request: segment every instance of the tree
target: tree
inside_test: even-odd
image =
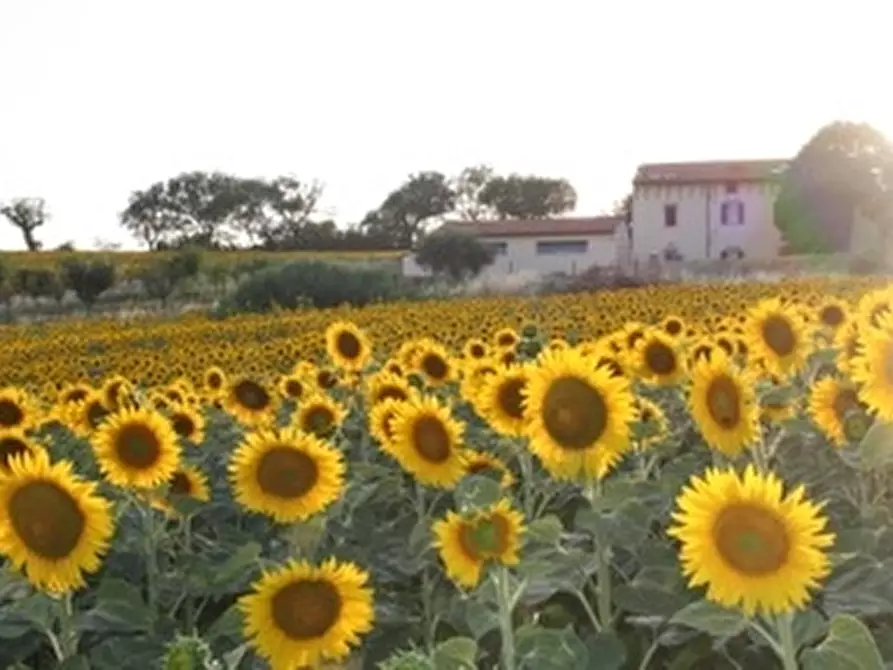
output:
[[[413,174],[398,188],[390,193],[378,209],[368,214],[361,224],[367,232],[388,237],[398,246],[405,248],[410,247],[423,231],[427,223],[453,210],[456,200],[456,193],[443,173],[430,171]]]
[[[29,251],[39,251],[43,245],[34,237],[34,231],[45,223],[48,219],[43,198],[20,198],[13,200],[10,204],[0,207],[0,213],[14,226],[20,229],[27,247]]]
[[[198,274],[201,262],[201,254],[195,249],[184,249],[170,257],[152,264],[141,273],[139,277],[149,297],[159,300],[163,307],[167,307],[167,301],[180,284],[187,279],[194,277]]]
[[[62,270],[63,279],[66,287],[72,290],[86,307],[89,312],[100,295],[113,286],[115,281],[115,266],[111,263],[100,261],[94,262],[74,260],[63,263]]]
[[[543,218],[563,213],[571,210],[576,206],[577,196],[575,190],[567,180],[535,176],[525,176],[513,174],[506,177],[494,177],[488,182],[479,195],[479,199],[482,204],[492,208],[502,218]]]
[[[824,126],[803,146],[780,179],[780,190],[775,206],[775,222],[792,253],[818,253],[848,251],[856,215],[861,214],[877,226],[880,239],[886,243],[893,218],[893,145],[878,131],[867,124],[837,121]]]
[[[481,201],[481,195],[495,175],[493,169],[486,165],[466,167],[454,180],[454,189],[456,195],[455,212],[465,221],[477,221],[494,217],[496,213],[493,207],[488,205]]]
[[[484,267],[493,262],[494,256],[491,250],[482,245],[478,239],[465,233],[450,231],[440,231],[424,237],[419,245],[416,255],[416,262],[423,268],[427,269],[436,275],[446,275],[456,283],[478,275]]]

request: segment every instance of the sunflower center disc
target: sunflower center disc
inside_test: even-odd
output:
[[[574,377],[563,377],[552,382],[544,397],[542,405],[542,418],[546,431],[556,443],[567,449],[580,450],[589,448],[601,437],[607,426],[607,407],[600,392],[582,380]]]
[[[172,424],[175,431],[178,435],[186,438],[190,437],[195,429],[195,426],[191,418],[184,414],[179,413],[172,416]]]
[[[257,383],[250,381],[243,381],[238,384],[234,391],[236,397],[241,405],[251,410],[261,410],[266,408],[270,402],[270,398],[267,392]]]
[[[27,444],[15,437],[5,437],[0,440],[0,469],[8,469],[11,458],[29,452]]]
[[[66,492],[53,483],[42,481],[32,481],[19,488],[11,497],[8,511],[11,524],[24,545],[32,552],[47,560],[58,560],[68,557],[78,544],[85,527],[86,520],[75,500]]]
[[[0,400],[0,426],[5,426],[9,427],[18,425],[24,418],[24,414],[21,408],[14,402],[7,400]]]
[[[314,460],[304,453],[288,447],[277,447],[267,452],[260,460],[257,470],[257,481],[262,491],[266,494],[288,499],[300,497],[312,489],[318,479],[318,469]]]
[[[413,439],[416,450],[423,459],[432,463],[442,463],[448,460],[451,454],[451,448],[450,437],[442,423],[439,419],[432,417],[422,417],[416,421],[413,430]]]
[[[327,633],[338,620],[342,607],[341,597],[335,587],[325,581],[299,581],[285,586],[272,598],[272,617],[276,625],[285,635],[294,640],[307,640],[321,637]]]
[[[648,345],[645,352],[645,362],[649,370],[658,375],[665,376],[673,373],[676,368],[676,358],[672,349],[663,343],[657,342]]]
[[[448,372],[448,367],[445,361],[438,354],[428,354],[423,359],[421,367],[427,376],[433,379],[437,380],[445,378]]]
[[[118,457],[125,465],[133,468],[142,469],[150,467],[156,463],[160,455],[160,447],[157,437],[150,429],[142,425],[127,425],[121,431],[117,442],[118,446]]]
[[[385,386],[378,392],[377,397],[378,402],[388,399],[394,399],[400,401],[406,400],[407,398],[406,392],[401,388],[396,386]]]
[[[793,353],[796,345],[796,340],[792,328],[786,319],[779,316],[771,316],[764,321],[761,329],[763,339],[767,346],[777,355],[783,357]]]
[[[748,575],[759,576],[774,572],[785,564],[790,550],[789,538],[785,525],[771,512],[756,507],[745,505],[736,505],[724,510],[717,519],[714,526],[713,533],[718,552],[727,563],[738,571]]]
[[[828,306],[822,309],[820,317],[821,321],[826,325],[834,327],[839,325],[842,323],[844,316],[843,312],[839,307],[831,305],[833,306]]]
[[[859,406],[857,393],[852,389],[847,388],[839,391],[833,400],[832,407],[835,416],[839,421],[843,421],[846,416],[850,411],[855,409]]]
[[[169,493],[173,495],[188,495],[192,492],[192,488],[190,480],[186,474],[178,471],[171,478],[169,482]]]
[[[521,419],[523,416],[523,397],[521,392],[524,387],[524,380],[512,379],[501,385],[498,396],[499,403],[501,410],[514,419]]]
[[[711,418],[724,429],[731,429],[738,425],[741,419],[740,406],[740,400],[737,388],[733,380],[725,376],[721,376],[712,381],[707,390],[707,405]]]
[[[336,347],[341,355],[348,359],[355,359],[360,355],[362,347],[360,342],[354,334],[347,332],[340,332],[337,338]]]
[[[285,384],[285,389],[288,396],[292,398],[297,398],[301,396],[303,391],[303,387],[300,382],[294,380],[290,380]]]
[[[324,437],[331,431],[334,418],[330,410],[327,407],[321,406],[310,409],[305,416],[304,423],[304,427],[305,431]]]

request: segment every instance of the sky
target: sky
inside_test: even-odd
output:
[[[638,163],[792,156],[820,126],[835,119],[866,121],[893,138],[893,97],[890,93],[888,38],[893,6],[888,0],[809,3],[804,0],[749,0],[743,3],[691,0],[548,0],[450,0],[0,0],[0,198],[45,197],[51,219],[38,234],[48,248],[70,240],[87,249],[99,240],[139,248],[116,220],[131,192],[187,170],[221,170],[244,176],[289,175],[325,183],[324,208],[341,224],[359,220],[412,172],[435,169],[452,175],[468,165],[488,163],[498,170],[568,178],[578,192],[577,214],[599,214],[626,193]],[[0,249],[23,248],[18,230],[0,221]]]

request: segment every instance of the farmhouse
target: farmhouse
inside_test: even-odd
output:
[[[622,217],[598,216],[519,220],[502,220],[479,222],[448,222],[440,229],[472,234],[494,252],[494,262],[483,271],[483,276],[496,277],[522,273],[543,276],[555,273],[578,274],[593,266],[612,266],[618,264],[618,250],[627,249],[626,227]],[[424,276],[426,272],[416,264],[413,256],[409,255],[403,258],[403,273],[408,276]]]
[[[785,160],[737,161],[645,164],[638,168],[634,179],[631,210],[632,226],[632,258],[638,262],[648,261],[656,257],[662,261],[747,258],[764,259],[776,257],[781,249],[781,237],[774,223],[774,204],[777,193],[777,179],[789,163]]]

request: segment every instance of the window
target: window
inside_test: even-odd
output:
[[[483,242],[483,246],[495,256],[507,254],[507,242]]]
[[[723,260],[731,260],[735,259],[740,260],[744,258],[744,252],[738,247],[728,247],[723,249],[719,257]]]
[[[666,227],[676,227],[677,223],[677,204],[669,204],[664,206],[664,219]]]
[[[588,241],[584,240],[569,240],[567,241],[545,241],[537,242],[536,247],[536,254],[541,255],[569,254],[584,253],[588,252]]]
[[[740,199],[733,198],[725,201],[721,204],[720,219],[722,225],[744,225],[744,204]]]
[[[727,182],[726,187],[726,194],[736,194],[738,191],[738,186],[737,182]]]
[[[674,245],[670,244],[664,250],[662,255],[664,260],[670,262],[678,262],[684,260],[682,255]]]

